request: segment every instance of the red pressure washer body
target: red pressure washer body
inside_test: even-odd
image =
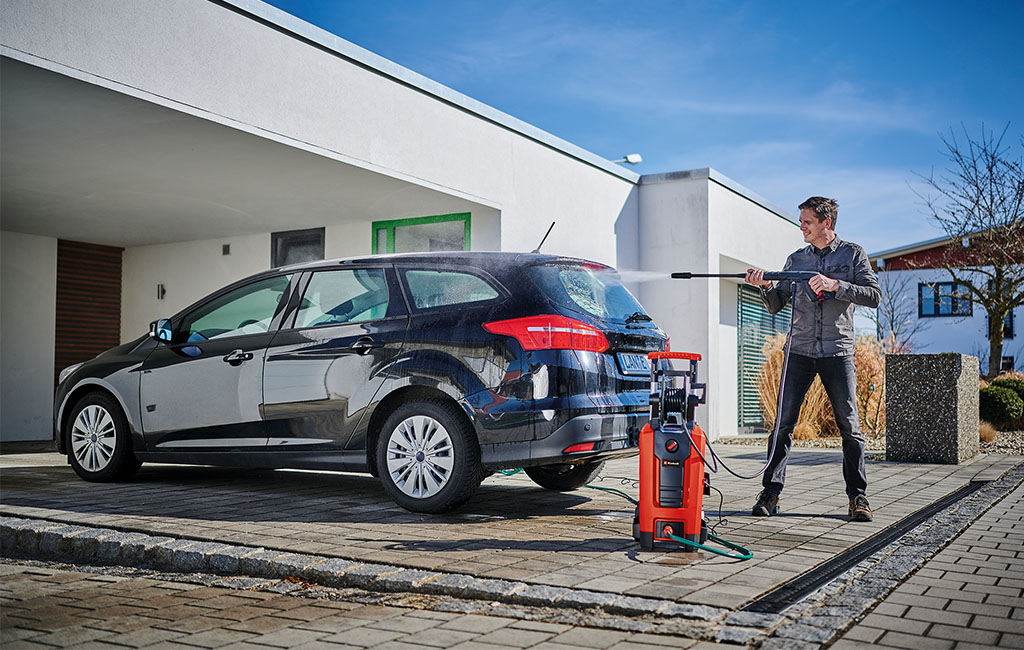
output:
[[[641,431],[639,439],[640,495],[632,534],[643,550],[654,550],[656,542],[667,542],[679,549],[678,543],[668,536],[672,535],[698,543],[706,542],[708,533],[703,514],[703,496],[709,488],[703,460],[706,435],[693,418],[695,406],[706,401],[706,386],[697,382],[697,363],[702,358],[696,353],[653,352],[648,355],[652,365],[651,420]],[[690,370],[673,370],[668,363],[669,359],[690,360]],[[682,378],[683,387],[673,387],[673,378]],[[697,551],[694,547],[683,545],[683,551]],[[702,391],[699,397],[695,392],[696,388]]]

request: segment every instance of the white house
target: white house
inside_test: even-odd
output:
[[[169,315],[225,283],[293,259],[362,255],[380,251],[440,248],[533,250],[552,221],[558,222],[543,250],[609,263],[625,270],[736,271],[750,266],[771,267],[801,244],[800,234],[788,213],[711,169],[643,177],[256,0],[7,0],[0,12],[0,359],[0,441],[50,439],[55,372],[146,331],[149,321]],[[713,436],[737,431],[743,291],[735,282],[661,282],[638,284],[637,295],[671,337],[674,349],[702,352],[711,389],[705,420]]]
[[[988,315],[982,307],[972,304],[965,289],[958,287],[939,263],[949,246],[962,246],[961,242],[943,237],[869,254],[883,291],[892,294],[891,298],[883,298],[883,306],[886,302],[896,305],[896,311],[902,315],[904,328],[916,329],[912,341],[912,351],[919,353],[953,352],[978,356],[982,373],[987,372],[989,365]],[[1024,370],[1024,333],[1020,328],[1024,320],[1024,306],[1010,311],[1005,320],[1001,364],[1003,370]]]

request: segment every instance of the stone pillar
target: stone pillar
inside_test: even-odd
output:
[[[886,457],[888,461],[951,464],[959,464],[977,455],[979,448],[979,361],[977,357],[953,353],[886,355]]]

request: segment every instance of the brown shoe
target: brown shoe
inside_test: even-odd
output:
[[[851,521],[862,522],[868,522],[872,521],[872,511],[865,496],[859,495],[850,500],[849,505],[849,514]]]
[[[752,515],[757,516],[768,516],[779,513],[779,497],[766,490],[762,490],[758,496],[755,504],[752,509]]]

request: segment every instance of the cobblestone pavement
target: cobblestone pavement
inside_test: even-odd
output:
[[[370,648],[381,650],[410,650],[414,648],[449,648],[453,650],[479,650],[499,648],[530,648],[536,650],[575,650],[584,649],[635,650],[665,647],[706,650],[722,645],[669,636],[488,616],[365,604],[196,585],[158,579],[100,575],[35,566],[0,564],[0,604],[0,642],[6,650],[64,647],[83,650],[145,647],[150,650],[213,648],[224,650],[260,649],[331,650]]]
[[[0,455],[0,512],[7,547],[16,536],[16,521],[36,520],[26,531],[38,550],[48,549],[50,559],[75,546],[76,526],[94,529],[100,537],[120,531],[148,535],[157,557],[176,558],[186,546],[243,549],[254,567],[281,578],[288,574],[268,560],[292,553],[293,562],[315,555],[320,567],[345,565],[347,580],[365,578],[372,588],[380,587],[385,565],[409,582],[445,583],[463,589],[472,580],[479,599],[508,588],[511,598],[463,609],[509,621],[504,626],[514,630],[515,621],[569,627],[589,619],[569,614],[527,621],[502,613],[506,604],[559,598],[581,611],[596,603],[604,616],[617,612],[634,618],[617,628],[594,618],[593,629],[621,634],[609,644],[628,642],[629,635],[653,630],[670,634],[676,648],[715,640],[766,648],[817,648],[828,641],[997,500],[1020,503],[1021,457],[982,455],[960,466],[868,462],[869,496],[876,513],[874,523],[847,522],[839,451],[794,450],[780,516],[756,519],[748,514],[760,481],[743,481],[720,471],[712,482],[725,495],[717,535],[751,548],[756,557],[746,563],[705,553],[639,552],[631,535],[632,505],[614,495],[590,489],[564,494],[541,490],[524,475],[489,477],[476,497],[457,513],[443,516],[415,515],[392,504],[372,477],[348,474],[144,465],[136,480],[116,485],[81,482],[58,454]],[[742,606],[974,480],[1003,486],[987,501],[976,499],[928,533],[919,534],[906,553],[882,562],[880,573],[848,571],[849,590],[834,585],[830,599],[817,599],[818,612],[778,616],[735,611]],[[764,449],[730,444],[718,450],[727,464],[742,475],[756,472],[763,462]],[[636,458],[608,463],[598,484],[635,494]],[[456,613],[418,607],[418,613],[398,608],[387,620],[457,620],[432,615]],[[14,574],[22,587],[44,579],[31,576],[52,569],[36,568]],[[686,629],[671,630],[671,619],[680,616],[701,619]],[[705,511],[717,522],[718,495],[705,498]],[[954,578],[943,589],[972,593],[961,584],[983,584]],[[860,625],[842,643],[863,642]],[[179,586],[179,591],[202,596],[196,585]],[[23,593],[11,596],[4,577],[4,595],[26,603]],[[3,633],[24,628],[20,617]],[[554,634],[521,647],[552,642]],[[1005,590],[1015,588],[1014,583],[993,585]],[[50,606],[38,603],[27,608],[47,610]],[[516,645],[487,639],[483,644]],[[140,579],[121,576],[116,582]]]
[[[718,526],[718,535],[752,549],[756,558],[745,563],[704,553],[639,553],[632,537],[633,506],[619,497],[591,489],[559,494],[538,488],[523,474],[487,478],[476,497],[457,513],[444,516],[412,515],[393,504],[373,477],[346,474],[144,465],[135,481],[117,484],[94,484],[81,481],[56,453],[0,457],[3,480],[0,513],[55,521],[389,564],[421,569],[734,608],[779,585],[972,480],[996,477],[1024,459],[1010,456],[981,456],[961,466],[868,462],[869,493],[876,517],[870,524],[848,522],[841,473],[841,452],[830,450],[794,450],[780,517],[751,518],[748,511],[760,487],[759,481],[742,481],[719,471],[711,483],[725,494],[723,513],[729,524]],[[764,451],[752,447],[728,446],[719,452],[738,473],[755,473],[763,463]],[[637,477],[636,458],[608,463],[604,476]],[[714,495],[705,499],[705,508],[715,520],[719,499]],[[598,484],[637,493],[612,478]]]
[[[980,647],[1024,648],[1024,484],[982,516],[952,543],[927,562],[923,567],[897,588],[833,646],[837,650],[884,647],[957,649]]]

